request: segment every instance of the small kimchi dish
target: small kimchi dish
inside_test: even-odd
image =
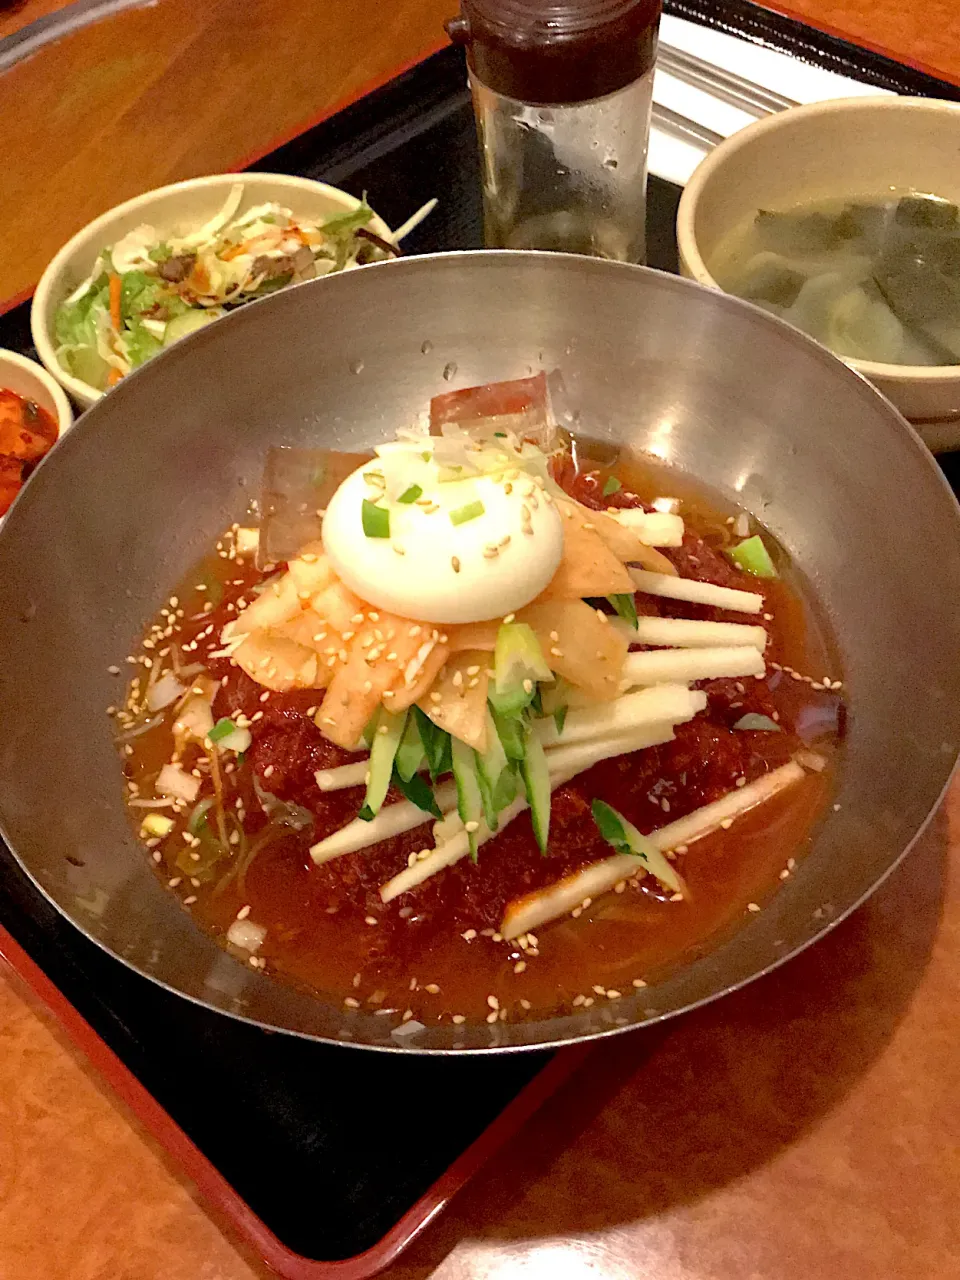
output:
[[[437,395],[421,422],[404,424],[364,456],[323,450],[271,450],[256,522],[233,526],[165,603],[130,658],[135,675],[114,715],[125,766],[128,806],[160,875],[198,922],[247,963],[358,1010],[392,1019],[397,1035],[437,1021],[497,1023],[620,1000],[762,906],[795,868],[815,819],[826,806],[845,713],[829,635],[783,551],[747,512],[732,510],[685,478],[630,456],[590,458],[590,445],[558,430],[550,403],[556,375],[541,375]]]

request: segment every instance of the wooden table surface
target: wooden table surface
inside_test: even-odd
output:
[[[862,911],[785,969],[708,1009],[594,1051],[588,1064],[438,1220],[390,1274],[397,1280],[514,1280],[833,1280],[952,1280],[960,1268],[960,784],[912,855]],[[98,211],[161,182],[229,166],[437,45],[453,0],[328,0],[300,6],[273,0],[162,0],[61,41],[0,79],[4,144],[0,169],[0,299],[30,285],[59,243]],[[0,1280],[254,1280],[264,1268],[213,1223],[177,1171],[14,980],[0,973]],[[960,18],[956,0],[791,0],[792,12],[960,81]],[[55,0],[30,0],[0,12],[0,37],[56,7]]]

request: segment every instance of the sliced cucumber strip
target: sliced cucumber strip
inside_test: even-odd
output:
[[[600,833],[618,852],[632,855],[638,858],[649,872],[668,889],[685,897],[690,897],[685,883],[659,848],[616,810],[602,800],[594,799],[591,806],[594,819]]]
[[[371,821],[379,811],[387,792],[393,771],[395,757],[404,732],[408,712],[394,715],[381,708],[371,743],[369,778],[364,804],[357,817],[365,821]]]
[[[395,761],[395,768],[402,781],[409,782],[421,767],[425,760],[424,748],[417,722],[416,716],[408,716],[403,736],[397,751]]]
[[[542,853],[546,853],[549,833],[551,805],[551,789],[548,763],[541,742],[531,731],[526,732],[525,755],[520,767],[530,809],[533,829],[538,844]]]
[[[536,634],[528,624],[514,622],[501,624],[497,635],[494,658],[495,681],[489,697],[493,707],[502,714],[517,714],[533,700],[538,680],[550,681],[554,676],[545,660]]]
[[[476,751],[460,740],[453,737],[451,743],[453,776],[455,780],[458,800],[458,812],[467,832],[471,857],[475,860],[477,855],[477,831],[484,816],[482,795],[478,775]]]
[[[491,702],[492,715],[498,737],[506,755],[509,760],[518,762],[523,760],[525,753],[524,724],[521,719],[501,714]]]

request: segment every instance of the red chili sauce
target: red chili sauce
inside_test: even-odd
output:
[[[57,440],[58,428],[53,416],[36,403],[9,390],[0,388],[0,516],[7,511],[34,468]]]
[[[253,740],[242,764],[223,775],[227,807],[242,808],[248,839],[268,823],[253,786],[311,811],[315,825],[302,833],[286,832],[265,844],[241,877],[229,861],[209,867],[188,860],[179,830],[156,846],[159,873],[170,881],[199,924],[221,940],[242,907],[268,934],[258,953],[269,972],[354,1007],[389,1009],[397,1022],[408,1010],[423,1023],[489,1017],[493,995],[503,1016],[516,1020],[618,997],[714,942],[764,903],[803,855],[818,816],[828,807],[835,747],[842,735],[844,709],[839,692],[822,688],[825,675],[838,679],[837,661],[802,582],[767,536],[782,578],[764,582],[739,572],[720,552],[732,536],[732,516],[681,477],[660,468],[618,461],[620,490],[603,497],[610,470],[565,464],[557,478],[582,503],[597,508],[649,505],[658,494],[679,497],[687,531],[681,548],[664,550],[683,576],[763,593],[767,604],[761,618],[770,635],[767,678],[703,682],[710,696],[707,710],[676,730],[675,742],[602,762],[553,793],[549,854],[541,856],[525,813],[480,849],[478,864],[463,860],[384,907],[379,887],[406,866],[409,855],[432,843],[428,826],[317,867],[307,853],[311,844],[354,818],[363,802],[363,787],[323,793],[313,773],[357,759],[325,740],[308,715],[323,700],[320,690],[269,696],[226,657],[206,659],[242,597],[263,576],[224,550],[195,569],[159,619],[188,662],[203,661],[222,684],[214,703],[214,718],[248,716]],[[814,746],[829,765],[676,857],[690,891],[690,901],[670,901],[651,876],[599,898],[578,914],[547,925],[523,946],[502,941],[496,931],[508,901],[611,854],[589,813],[592,798],[604,798],[645,833],[674,820],[786,762],[799,748]],[[127,778],[145,794],[172,747],[166,723],[125,746]],[[745,616],[672,601],[662,602],[671,616],[742,622]],[[732,730],[732,725],[750,711],[778,719],[783,732]],[[638,611],[660,613],[658,600],[637,594]]]

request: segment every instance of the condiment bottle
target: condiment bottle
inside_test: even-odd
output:
[[[469,74],[482,156],[485,238],[487,247],[560,250],[638,263],[645,258],[646,164],[660,0],[461,0],[461,14],[446,25],[452,40],[467,48]]]

